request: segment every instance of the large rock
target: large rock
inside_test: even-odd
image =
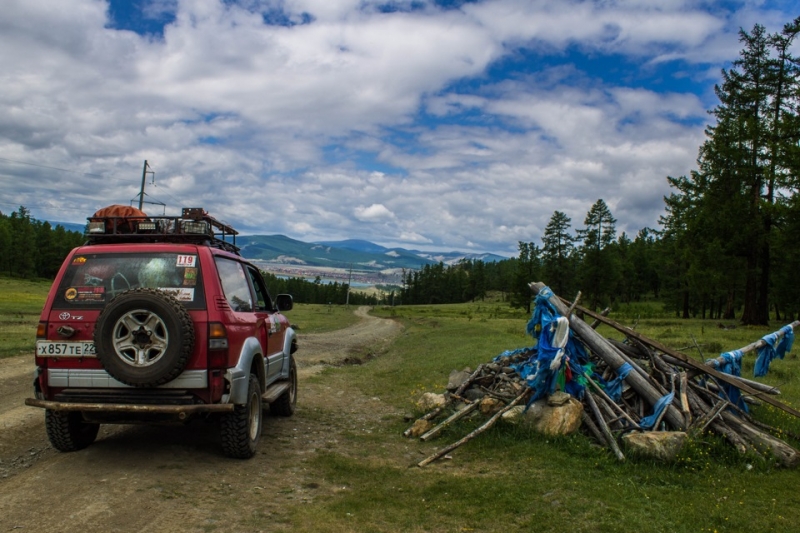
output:
[[[439,394],[427,392],[421,396],[417,402],[417,407],[421,410],[425,411],[429,411],[441,406],[445,405],[446,399],[443,394]]]
[[[632,432],[623,436],[622,440],[626,447],[636,453],[664,461],[673,461],[682,448],[687,436],[686,432],[661,432],[650,431],[646,432]]]
[[[470,387],[467,391],[464,392],[463,397],[471,401],[479,401],[487,395],[483,391],[478,388],[474,387]]]
[[[566,394],[557,396],[552,402],[556,405],[550,405],[550,400],[541,399],[533,403],[525,414],[525,420],[532,425],[538,431],[547,435],[568,435],[577,431],[582,423],[583,406],[579,401]]]
[[[552,407],[556,407],[561,406],[567,403],[572,398],[569,394],[562,391],[556,391],[547,398],[547,405]]]
[[[451,371],[448,379],[448,383],[446,389],[451,392],[457,390],[462,384],[468,380],[472,373],[472,371],[468,368],[463,369],[465,370],[459,371],[455,370]]]
[[[521,420],[523,419],[525,408],[526,407],[522,405],[518,405],[513,407],[500,416],[502,420],[513,424],[517,424]]]
[[[505,407],[505,403],[498,399],[487,396],[480,401],[479,411],[483,414],[489,416],[493,415],[500,410]]]

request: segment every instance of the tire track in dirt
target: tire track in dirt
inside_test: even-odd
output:
[[[299,368],[298,372],[300,376],[309,376],[317,373],[327,366],[335,366],[349,362],[358,363],[363,362],[383,350],[400,331],[401,327],[399,323],[394,321],[375,317],[368,314],[370,307],[362,306],[355,311],[355,315],[361,318],[359,322],[345,329],[325,333],[302,335],[299,340],[300,344],[296,357]]]
[[[15,530],[48,532],[167,531],[189,532],[290,531],[288,518],[291,506],[311,504],[320,497],[333,495],[344,489],[320,478],[311,464],[318,453],[353,453],[344,435],[371,431],[387,413],[400,415],[393,408],[352,388],[341,372],[308,381],[323,368],[369,353],[378,354],[401,330],[399,323],[369,316],[367,307],[355,311],[362,320],[348,328],[328,333],[299,335],[298,365],[300,378],[297,413],[291,418],[267,417],[257,457],[244,461],[225,458],[221,453],[218,425],[201,420],[193,421],[188,426],[102,426],[97,442],[85,450],[73,453],[55,453],[45,435],[42,410],[23,406],[25,398],[32,394],[33,357],[14,357],[0,362],[0,532]]]

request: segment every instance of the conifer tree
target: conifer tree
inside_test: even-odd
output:
[[[573,264],[574,258],[574,247],[575,237],[570,233],[571,219],[563,212],[555,211],[551,217],[543,233],[542,263],[544,280],[558,295],[569,297],[574,287],[574,268]]]
[[[581,286],[589,306],[594,309],[611,299],[612,292],[617,283],[618,273],[618,263],[612,252],[610,245],[616,240],[616,221],[607,205],[603,200],[599,199],[592,206],[586,216],[583,229],[578,230],[578,238],[582,240],[581,252]]]

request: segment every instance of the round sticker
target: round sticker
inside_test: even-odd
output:
[[[65,295],[65,299],[70,300],[72,300],[76,298],[77,294],[77,290],[71,287],[66,290]]]

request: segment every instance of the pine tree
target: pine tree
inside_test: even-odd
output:
[[[531,303],[532,297],[529,282],[538,281],[540,266],[540,255],[541,251],[536,244],[529,242],[518,241],[519,253],[515,276],[514,286],[511,297],[511,307],[525,308],[527,313],[531,313]]]
[[[559,295],[566,297],[572,292],[574,285],[574,246],[575,238],[570,232],[571,220],[564,212],[554,211],[543,233],[542,263],[545,282]]]
[[[603,200],[599,199],[590,209],[584,221],[584,228],[578,231],[578,238],[583,241],[580,251],[581,255],[581,286],[590,307],[594,309],[611,299],[612,292],[617,283],[618,275],[618,260],[613,254],[610,246],[616,239],[616,221],[613,217],[610,210]]]

